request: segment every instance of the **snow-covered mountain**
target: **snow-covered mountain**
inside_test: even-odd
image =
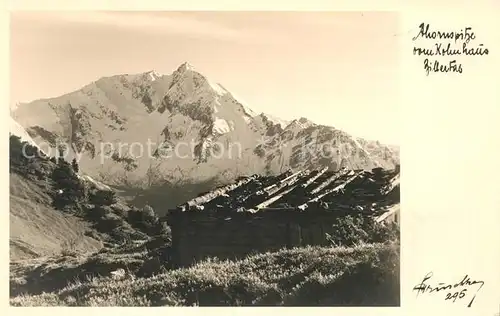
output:
[[[257,114],[221,85],[210,80],[188,63],[183,63],[171,75],[161,75],[153,71],[137,74],[126,74],[100,78],[78,90],[55,98],[39,100],[24,104],[19,104],[13,113],[13,119],[23,127],[34,142],[52,148],[51,153],[62,144],[68,144],[70,158],[81,153],[80,167],[87,174],[108,184],[144,184],[151,185],[166,180],[171,182],[182,181],[194,182],[214,178],[230,181],[239,176],[254,173],[277,173],[289,168],[293,169],[326,166],[336,169],[342,167],[355,168],[392,167],[400,162],[398,150],[373,141],[369,141],[354,137],[336,128],[315,124],[304,117],[288,122],[263,113]]]

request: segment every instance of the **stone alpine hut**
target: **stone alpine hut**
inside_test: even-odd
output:
[[[250,253],[277,250],[281,248],[310,245],[323,245],[327,243],[326,236],[337,218],[349,214],[360,214],[376,217],[378,221],[399,220],[399,168],[392,170],[374,169],[370,171],[342,169],[336,172],[325,169],[293,172],[289,171],[277,176],[262,176],[256,175],[239,179],[234,183],[201,195],[170,211],[167,220],[172,230],[172,263],[177,266],[187,266],[208,257],[217,257],[221,259],[240,258]]]

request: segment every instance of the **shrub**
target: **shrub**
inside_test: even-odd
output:
[[[137,209],[133,208],[129,210],[128,215],[127,221],[134,227],[150,235],[160,235],[169,234],[169,229],[165,223],[161,222],[151,206],[147,205],[141,209]]]
[[[78,173],[79,171],[79,166],[77,162],[76,158],[74,158],[71,163],[71,165],[75,173]]]
[[[343,245],[347,246],[351,246],[360,241],[364,241],[368,239],[368,233],[362,228],[363,222],[363,217],[355,217],[350,215],[337,219],[336,223],[332,225],[332,234],[327,234],[327,238],[333,245],[338,246]]]
[[[331,233],[327,233],[327,240],[329,240],[332,245],[339,246],[352,246],[358,243],[377,243],[395,240],[399,240],[399,227],[396,223],[382,224],[376,222],[374,218],[360,215],[353,216],[349,215],[338,218],[335,224],[333,224]]]
[[[56,208],[61,209],[67,206],[74,206],[78,207],[78,203],[84,200],[85,196],[85,187],[75,173],[72,167],[64,159],[60,158],[57,166],[53,171],[50,178],[53,180],[55,193],[53,197],[53,203]]]
[[[27,142],[20,140],[22,139],[18,136],[10,134],[10,139],[9,149],[10,153],[10,170],[15,171],[19,174],[23,176],[34,175],[41,179],[45,176],[42,174],[43,164],[44,160],[47,160],[47,157],[41,153],[37,147],[33,146]]]
[[[388,241],[399,240],[400,236],[400,230],[399,226],[396,222],[392,222],[385,224],[378,223],[373,220],[368,220],[370,221],[365,221],[365,231],[370,232],[370,237],[369,242],[374,242],[379,243]]]
[[[64,241],[61,246],[61,255],[66,256],[75,256],[77,253],[78,240],[75,238],[71,238],[71,239]]]
[[[109,206],[116,203],[117,202],[115,192],[110,190],[101,190],[95,189],[89,196],[89,202],[97,206]]]

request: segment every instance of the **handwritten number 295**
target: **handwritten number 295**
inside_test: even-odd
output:
[[[463,289],[462,291],[453,293],[447,293],[445,300],[453,300],[454,303],[458,297],[459,300],[460,299],[464,297],[465,297],[465,292],[466,294],[467,289]]]

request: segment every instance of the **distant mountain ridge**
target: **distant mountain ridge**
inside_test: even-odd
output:
[[[264,113],[256,114],[221,85],[211,81],[188,63],[182,63],[171,75],[161,75],[154,71],[103,77],[73,92],[57,97],[19,104],[12,114],[12,118],[24,128],[29,137],[45,151],[56,153],[56,147],[63,143],[69,145],[68,158],[81,153],[80,166],[85,173],[108,184],[148,186],[165,182],[187,181],[194,182],[215,178],[225,181],[232,181],[238,176],[259,173],[277,174],[287,169],[317,168],[327,166],[333,169],[344,167],[353,169],[378,167],[391,168],[399,163],[399,149],[359,138],[332,127],[316,124],[305,118],[288,121],[278,119]]]

